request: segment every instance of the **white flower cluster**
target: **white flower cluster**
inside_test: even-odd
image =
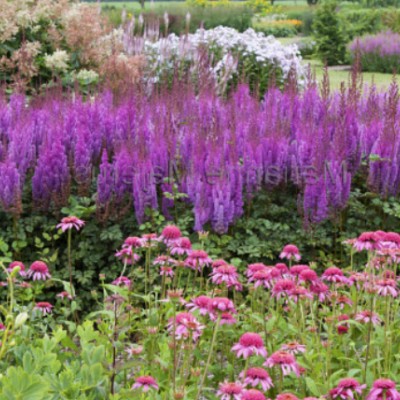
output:
[[[266,66],[272,66],[282,71],[282,77],[286,78],[292,68],[296,71],[298,78],[304,76],[304,69],[301,63],[300,53],[296,45],[289,45],[285,46],[272,36],[266,36],[262,33],[258,33],[251,29],[241,33],[234,29],[220,26],[209,30],[199,29],[195,33],[179,37],[173,34],[155,41],[150,40],[147,36],[141,37],[124,36],[123,40],[125,51],[129,54],[144,55],[153,72],[163,73],[166,69],[171,69],[182,63],[193,65],[196,61],[201,59],[205,48],[212,62],[213,67],[211,72],[218,78],[231,76],[237,72],[239,62],[247,58],[261,67]]]
[[[63,50],[57,50],[52,54],[50,55],[46,54],[44,58],[45,63],[46,67],[50,69],[54,69],[60,71],[65,71],[68,67],[69,56],[67,52]]]
[[[76,76],[77,79],[80,83],[85,84],[90,84],[98,81],[99,77],[98,73],[92,70],[81,69],[79,72]]]

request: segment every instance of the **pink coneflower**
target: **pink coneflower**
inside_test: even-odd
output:
[[[221,312],[225,312],[236,313],[236,311],[233,303],[230,299],[222,297],[215,297],[210,299],[208,306],[209,312],[215,314]]]
[[[281,263],[277,263],[274,267],[280,271],[282,275],[288,274],[289,272],[289,268],[285,265],[287,264]]]
[[[360,285],[360,283],[364,283],[367,281],[368,281],[369,276],[368,275],[366,272],[351,272],[349,279],[354,283],[355,283],[358,290],[360,290],[363,285]]]
[[[309,268],[307,269],[302,270],[299,275],[299,279],[301,282],[310,283],[316,283],[319,279],[317,273],[313,270]]]
[[[140,389],[144,392],[148,391],[152,388],[156,390],[160,389],[159,388],[157,384],[155,379],[151,376],[141,376],[137,378],[136,377],[134,385],[132,386],[132,390],[136,389]]]
[[[138,237],[134,236],[135,237],[128,237],[126,238],[122,247],[127,248],[127,247],[132,249],[134,248],[138,248],[142,247],[142,239]]]
[[[279,257],[282,259],[293,260],[299,261],[301,258],[301,256],[298,248],[297,247],[297,246],[290,244],[289,244],[285,246],[284,247]]]
[[[6,328],[6,326],[2,323],[0,323],[0,331],[4,331]]]
[[[158,235],[154,233],[150,233],[148,234],[143,234],[141,237],[141,246],[145,248],[150,248],[155,247],[158,245],[159,241]]]
[[[131,280],[128,278],[124,276],[120,276],[112,282],[112,285],[119,286],[121,286],[129,288],[131,287]]]
[[[39,280],[46,280],[51,278],[48,267],[47,266],[44,262],[40,261],[36,261],[31,264],[31,265],[27,273],[26,274],[28,277],[33,279],[34,281]]]
[[[398,295],[397,284],[395,280],[391,279],[381,279],[383,280],[379,280],[375,283],[375,287],[377,291],[378,295],[385,297],[388,296],[397,297]]]
[[[226,312],[222,313],[221,312],[220,325],[232,325],[236,323],[237,321],[235,317],[230,313]],[[211,319],[215,321],[216,317],[215,315],[211,315]]]
[[[185,312],[183,312],[176,315],[175,322],[175,336],[177,340],[192,338],[193,341],[197,341],[197,339],[201,336],[204,326],[200,324],[194,316],[195,315]],[[173,334],[174,324],[174,320],[175,319],[171,318],[168,323],[168,329],[169,333]]]
[[[143,351],[143,346],[137,345],[131,345],[125,349],[125,351],[128,355],[130,357],[137,356],[135,355],[140,355]]]
[[[140,256],[133,251],[131,247],[123,247],[123,248],[115,253],[115,256],[120,259],[121,259],[126,263],[130,265],[133,263],[131,262],[137,262],[140,258]]]
[[[356,379],[352,378],[345,378],[340,381],[336,387],[329,392],[330,396],[334,399],[338,398],[343,399],[354,399],[355,395],[361,395],[363,390],[367,385],[361,385]]]
[[[253,355],[259,355],[265,357],[267,356],[267,352],[264,346],[263,338],[257,333],[248,332],[248,333],[243,334],[239,340],[239,342],[232,347],[232,351],[235,352],[237,357],[242,357],[246,359]]]
[[[295,284],[292,280],[286,279],[279,279],[281,280],[277,280],[272,290],[272,295],[273,297],[277,297],[279,299],[282,297],[288,297],[293,289],[295,289],[296,285]]]
[[[260,271],[269,268],[264,264],[260,263],[256,263],[254,264],[249,264],[247,268],[246,275],[249,279],[250,278],[258,271]]]
[[[20,261],[14,261],[10,263],[7,269],[7,270],[10,274],[15,268],[19,267],[19,271],[18,274],[23,277],[27,276],[26,275],[25,269],[25,265]]]
[[[301,286],[297,286],[292,290],[291,290],[288,297],[296,303],[300,300],[305,299],[313,299],[313,296],[311,292],[310,292],[305,288]]]
[[[173,277],[174,276],[174,272],[172,268],[173,267],[162,266],[160,269],[160,275],[163,276]]]
[[[281,393],[283,394],[279,394],[276,398],[276,400],[299,400],[298,397],[290,393]]]
[[[74,298],[70,293],[66,291],[63,291],[59,293],[55,296],[60,298],[63,299],[67,299],[72,300]]]
[[[382,242],[381,242],[383,247],[391,248],[392,249],[396,249],[400,247],[400,234],[399,234],[395,232],[388,232],[383,235]]]
[[[61,228],[63,232],[64,232],[73,228],[74,228],[78,231],[85,225],[84,221],[74,216],[70,216],[68,217],[62,218],[61,223],[57,225],[57,228]]]
[[[185,261],[185,264],[192,269],[201,271],[204,266],[209,266],[212,262],[211,258],[208,255],[204,250],[190,250],[189,255]]]
[[[243,391],[243,387],[240,383],[234,382],[224,382],[219,384],[219,389],[217,392],[217,396],[222,400],[240,400],[242,399],[241,395]]]
[[[262,286],[269,289],[273,286],[274,281],[274,277],[271,273],[271,269],[267,268],[264,268],[264,269],[257,271],[250,277],[249,282],[255,282],[254,284],[254,288],[256,288],[260,286]]]
[[[196,298],[192,298],[191,302],[187,303],[186,306],[192,312],[196,310],[199,310],[200,315],[207,315],[209,312],[209,304],[211,299],[206,296],[202,295]]]
[[[267,391],[274,386],[271,378],[266,370],[262,368],[258,367],[254,367],[248,369],[240,374],[241,379],[244,379],[244,384],[254,387],[261,385],[263,391]]]
[[[44,315],[50,314],[52,311],[53,306],[51,303],[45,302],[37,302],[34,308],[35,310],[39,310]]]
[[[348,332],[349,328],[349,325],[344,321],[348,321],[350,319],[348,315],[347,314],[343,314],[338,316],[339,325],[337,327],[337,331],[339,335],[344,334]]]
[[[238,280],[239,276],[236,269],[237,268],[232,265],[223,265],[221,266],[213,269],[212,273],[210,275],[213,283],[218,285],[223,284],[225,283],[228,288],[229,288],[238,284]]]
[[[162,231],[160,239],[164,241],[164,243],[168,245],[168,246],[172,246],[174,242],[176,242],[182,235],[180,230],[177,226],[173,225],[167,225]]]
[[[321,278],[326,281],[333,283],[342,283],[350,285],[352,284],[352,281],[344,276],[344,274],[342,270],[334,266],[333,266],[326,269]]]
[[[289,274],[294,277],[298,277],[303,271],[310,270],[310,267],[307,265],[293,265],[289,270]]]
[[[190,239],[185,237],[181,237],[173,242],[170,247],[170,251],[171,255],[176,255],[180,256],[186,254],[188,254],[192,248],[192,245]]]
[[[370,251],[379,250],[381,246],[381,241],[383,238],[381,235],[376,232],[364,232],[357,238],[353,244],[353,248],[357,251],[361,251],[365,250]]]
[[[387,379],[382,378],[375,381],[372,388],[366,398],[366,400],[400,400],[400,393],[396,389],[396,385],[394,381]]]
[[[254,389],[251,389],[244,392],[241,398],[241,400],[266,400],[266,398],[264,394],[258,390]]]
[[[228,264],[225,260],[221,259],[216,259],[218,260],[214,260],[211,265],[212,269],[214,269],[224,265],[228,265]]]
[[[294,372],[299,378],[300,374],[299,364],[298,366],[294,355],[288,352],[280,350],[272,354],[266,361],[263,365],[267,366],[267,367],[271,368],[275,366],[279,366],[282,370],[284,377],[292,372]]]
[[[176,260],[168,256],[164,255],[159,255],[161,256],[156,257],[153,262],[153,265],[165,266],[170,265],[174,265],[176,264]]]
[[[306,351],[306,346],[298,343],[299,342],[289,342],[291,343],[284,344],[281,346],[281,350],[289,353],[294,355],[307,352]]]
[[[379,325],[381,322],[379,315],[368,310],[364,310],[366,311],[361,311],[356,314],[355,316],[355,320],[364,323],[368,324],[366,323],[372,322],[373,325]]]
[[[339,296],[336,301],[339,306],[340,309],[343,309],[345,305],[353,306],[352,305],[353,303],[351,299],[346,296],[342,295],[343,296]]]

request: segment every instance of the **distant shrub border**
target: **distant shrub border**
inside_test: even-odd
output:
[[[354,59],[358,51],[359,53],[362,69],[365,71],[375,72],[392,73],[398,71],[400,63],[400,34],[387,31],[374,35],[368,35],[363,37],[359,37],[353,40],[349,47],[352,59]]]

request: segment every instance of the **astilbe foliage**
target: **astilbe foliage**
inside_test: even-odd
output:
[[[362,95],[353,88],[330,94],[326,89],[321,95],[313,84],[307,86],[303,92],[296,92],[293,85],[283,90],[269,89],[262,102],[250,94],[247,86],[241,86],[227,98],[220,98],[210,88],[194,94],[192,86],[181,84],[173,84],[170,90],[149,95],[140,91],[116,98],[109,92],[100,93],[91,102],[78,98],[59,97],[50,94],[26,107],[24,98],[16,95],[0,103],[0,162],[9,177],[8,192],[2,195],[2,207],[10,212],[10,192],[16,199],[31,186],[34,204],[45,210],[63,205],[71,192],[92,195],[96,189],[99,216],[120,215],[133,207],[138,221],[144,221],[146,208],[161,209],[167,216],[176,199],[160,199],[162,191],[171,193],[173,182],[178,191],[187,195],[185,202],[193,206],[195,229],[200,231],[208,223],[219,232],[225,231],[234,220],[242,215],[244,205],[261,189],[271,190],[297,187],[299,210],[306,224],[315,223],[334,216],[346,206],[355,176],[361,176],[373,190],[385,196],[398,194],[400,187],[399,154],[400,139],[398,134],[399,114],[398,89],[394,82],[387,93],[378,93],[375,88],[365,89]]]

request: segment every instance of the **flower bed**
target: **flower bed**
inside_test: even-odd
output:
[[[355,58],[357,52],[359,55],[362,68],[365,71],[390,73],[397,72],[400,62],[400,34],[388,31],[373,35],[368,35],[354,40],[349,47],[352,57]]]
[[[301,253],[295,245],[286,245],[279,256],[279,262],[268,266],[262,263],[249,264],[243,273],[225,260],[210,258],[204,248],[204,234],[199,235],[200,243],[193,243],[174,225],[166,225],[161,233],[126,238],[116,255],[120,262],[120,271],[116,277],[109,274],[100,277],[100,285],[91,289],[98,306],[80,322],[76,307],[80,299],[74,288],[72,260],[81,230],[86,229],[85,222],[73,216],[62,219],[58,233],[68,235],[68,268],[70,276],[69,282],[53,279],[52,266],[38,260],[28,265],[16,260],[6,267],[0,261],[6,280],[2,286],[9,292],[0,309],[3,321],[0,325],[0,364],[5,371],[0,380],[0,396],[5,399],[20,398],[43,400],[50,398],[87,398],[120,399],[259,400],[340,399],[399,400],[400,394],[396,388],[400,372],[398,357],[400,343],[396,338],[399,321],[399,291],[397,274],[400,250],[400,235],[392,232],[364,232],[357,238],[345,242],[355,262],[343,269],[332,266],[318,274],[315,263],[301,264]],[[53,299],[48,292],[49,283],[63,290]]]

